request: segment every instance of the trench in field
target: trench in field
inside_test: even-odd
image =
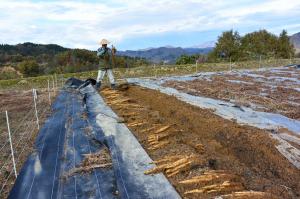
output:
[[[245,125],[238,124],[233,120],[224,119],[214,114],[212,110],[202,109],[178,100],[176,97],[163,94],[158,91],[143,88],[136,86],[131,86],[126,90],[113,91],[106,88],[101,92],[107,102],[119,116],[124,118],[125,122],[157,165],[155,169],[145,171],[146,175],[163,172],[183,198],[206,198],[223,195],[230,197],[233,193],[245,196],[250,193],[252,198],[294,198],[300,196],[300,171],[276,150],[276,140],[272,139],[269,131]],[[251,190],[258,192],[247,192]]]

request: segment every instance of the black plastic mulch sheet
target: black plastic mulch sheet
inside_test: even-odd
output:
[[[104,132],[97,118],[102,111],[111,111],[104,103],[102,99],[90,84],[77,79],[71,78],[66,83],[64,88],[58,96],[52,107],[53,111],[52,115],[48,118],[40,131],[35,144],[35,151],[31,154],[20,172],[13,188],[10,193],[9,198],[16,199],[25,199],[80,198],[98,198],[103,199],[126,198],[140,199],[157,198],[166,199],[168,198],[175,199],[180,197],[164,176],[160,174],[152,176],[143,174],[144,170],[148,168],[151,160],[125,125],[117,128],[120,137],[115,135],[109,135],[109,132]],[[90,172],[72,172],[74,169],[79,167],[83,160],[85,154],[95,153],[104,147],[109,149],[112,160],[112,167],[92,169]],[[126,140],[133,145],[128,148],[121,141]],[[76,89],[80,86],[84,85],[87,89],[80,90]],[[133,156],[124,154],[124,148],[127,154],[134,150]],[[106,125],[111,125],[105,121]]]
[[[79,166],[84,157],[83,155],[96,152],[102,148],[103,144],[94,138],[93,131],[90,136],[87,132],[88,128],[92,129],[89,123],[88,119],[84,119],[85,108],[82,102],[82,96],[73,90],[68,89],[61,91],[53,105],[53,114],[49,117],[40,131],[35,144],[35,151],[27,160],[18,176],[15,184],[10,193],[9,198],[16,199],[23,199],[70,198],[101,198],[105,199],[114,198],[118,198],[115,175],[112,168],[94,169],[89,173],[76,173],[72,175],[68,175],[74,168]],[[101,139],[101,129],[97,129],[97,137]]]

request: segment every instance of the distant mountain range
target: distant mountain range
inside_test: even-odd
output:
[[[187,54],[185,55],[202,54],[207,54],[212,51],[215,45],[215,41],[210,41],[200,45],[196,45],[188,48],[185,48],[169,46],[154,48],[150,48],[138,50],[133,50],[119,51],[118,54],[121,55],[132,57],[139,57],[144,58],[155,63],[165,62],[168,63],[175,63],[176,59],[182,55]],[[300,32],[290,36],[290,41],[294,46],[296,50],[296,54],[300,52]]]
[[[120,55],[132,57],[137,57],[144,58],[152,62],[157,63],[163,62],[168,63],[175,63],[176,59],[182,55],[204,54],[207,54],[212,51],[213,47],[197,48],[196,47],[186,48],[167,46],[165,47],[151,48],[139,50],[134,50],[118,51],[117,55]]]
[[[18,54],[24,56],[34,56],[46,54],[49,55],[53,55],[57,54],[61,52],[64,52],[71,49],[67,48],[65,48],[61,46],[54,44],[37,44],[29,42],[26,42],[26,43],[14,45],[2,44],[0,44],[0,55],[16,55]]]
[[[296,49],[296,53],[299,53],[300,51],[300,32],[299,32],[295,34],[294,33],[291,37],[290,35],[290,41],[294,46]]]

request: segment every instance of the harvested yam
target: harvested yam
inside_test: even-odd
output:
[[[176,175],[177,174],[181,172],[181,170],[178,170],[174,171],[171,173],[167,175],[167,177],[171,177]]]
[[[157,136],[155,135],[149,135],[147,140],[149,141],[147,142],[156,141],[157,141]]]
[[[148,140],[149,142],[152,141],[159,141],[163,139],[164,138],[168,137],[170,134],[171,133],[163,133],[165,134],[155,135],[152,134],[148,136]]]
[[[118,110],[122,111],[131,109],[126,106],[122,104],[123,105],[115,105],[115,109]]]
[[[255,199],[275,199],[279,198],[277,197],[272,194],[264,192],[252,191],[240,191],[242,192],[237,192],[230,194],[219,196],[223,199]]]
[[[220,171],[207,171],[209,172],[204,172],[204,174],[200,176],[196,176],[190,179],[181,181],[180,180],[179,184],[187,185],[194,184],[204,184],[211,183],[213,182],[222,180],[222,181],[226,180],[227,181],[232,180],[237,178],[239,177],[233,174],[225,173],[224,171],[218,172]]]
[[[147,139],[150,146],[148,149],[151,150],[155,150],[163,147],[170,143],[170,142],[166,140],[165,141],[161,140],[169,136],[171,134],[167,132],[164,133],[158,134],[157,133],[151,134],[147,137],[149,138]],[[163,127],[158,130],[161,132],[162,132],[169,128],[169,126],[165,127]]]
[[[149,145],[152,146],[150,145],[155,145],[159,143],[157,140],[150,140],[152,139],[148,140]]]
[[[111,99],[116,98],[121,96],[121,95],[117,93],[113,93],[115,94],[112,94],[106,97],[107,99]]]
[[[167,130],[172,126],[169,125],[167,126],[162,127],[154,132],[154,134],[157,134],[163,132]]]
[[[115,94],[119,94],[117,91],[106,88],[104,88],[104,90],[103,88],[101,92],[106,94],[104,95],[109,95],[110,96]]]
[[[134,123],[130,123],[126,126],[133,127],[140,126],[145,124],[145,122],[136,122]]]
[[[116,99],[120,97],[120,95],[116,94],[115,94],[105,97],[110,100],[112,100]]]
[[[124,98],[122,99],[118,99],[110,102],[110,103],[115,105],[116,104],[120,104],[125,102],[129,102],[130,100],[130,98]]]
[[[165,132],[167,133],[162,133],[156,136],[156,138],[158,141],[164,138],[169,137],[171,133]]]
[[[160,142],[159,142],[156,144],[148,148],[150,150],[155,150],[163,147],[167,145],[168,143],[169,145],[169,141],[162,141]]]
[[[168,164],[163,164],[159,166],[157,166],[144,172],[145,175],[146,173],[146,175],[158,173],[164,171],[167,165]]]
[[[143,108],[143,107],[137,104],[129,103],[127,104],[123,104],[126,105],[128,107],[135,108],[133,107],[138,108]]]
[[[143,133],[148,132],[156,128],[155,125],[154,127],[148,128],[141,131],[139,132]]]
[[[244,188],[241,183],[225,181],[221,184],[217,184],[201,187],[203,188],[191,190],[184,193],[185,194],[191,194],[208,193],[206,194],[215,193],[223,193],[236,191],[240,191],[244,189]]]
[[[153,162],[157,164],[161,164],[154,168],[145,172],[145,174],[151,174],[160,172],[164,171],[167,175],[169,177],[171,177],[183,171],[185,171],[191,168],[191,166],[198,165],[200,162],[198,158],[196,156],[192,155],[190,156],[172,156],[166,157],[160,160]]]
[[[191,161],[187,161],[189,162],[183,163],[182,164],[175,167],[171,169],[168,169],[166,172],[167,176],[170,177],[174,176],[175,175],[184,170],[185,170],[189,169],[192,162]]]
[[[185,157],[185,158],[180,159],[171,164],[168,164],[170,165],[166,168],[174,168],[182,164],[184,164],[188,162],[189,162],[189,159],[188,161],[189,157]]]

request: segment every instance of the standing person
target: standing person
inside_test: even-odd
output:
[[[115,82],[112,70],[112,67],[114,63],[114,56],[116,52],[115,46],[114,48],[112,45],[112,49],[111,49],[106,46],[110,43],[108,40],[104,39],[103,38],[100,42],[101,46],[97,51],[97,56],[98,56],[103,60],[103,64],[100,65],[100,69],[98,72],[96,87],[98,90],[101,86],[101,83],[106,73],[108,74],[109,79],[111,86],[111,88],[115,89]]]

